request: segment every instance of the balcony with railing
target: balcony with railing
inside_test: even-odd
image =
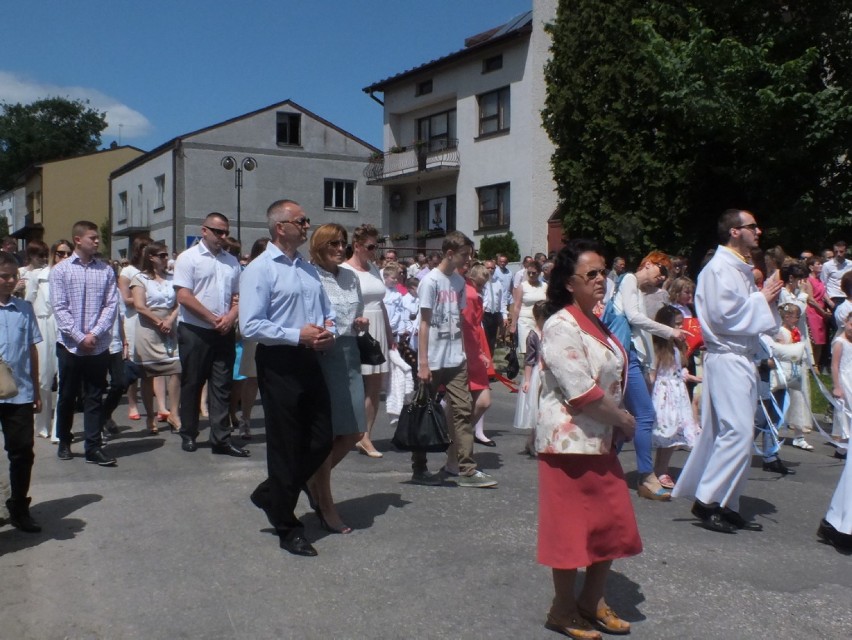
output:
[[[458,139],[439,138],[428,141],[418,141],[404,147],[395,146],[388,151],[371,157],[369,163],[363,170],[368,184],[402,184],[432,177],[437,177],[458,172],[459,166]]]

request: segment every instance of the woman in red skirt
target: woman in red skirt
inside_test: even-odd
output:
[[[604,591],[612,560],[640,554],[642,547],[628,490],[614,445],[632,437],[636,423],[632,415],[620,407],[628,357],[617,340],[598,320],[592,311],[603,298],[605,290],[605,262],[596,243],[586,240],[573,240],[558,254],[548,290],[548,302],[553,313],[543,327],[542,385],[535,445],[539,462],[539,516],[538,561],[552,567],[555,595],[545,626],[572,638],[593,639],[602,637],[597,629],[616,634],[629,634],[630,624],[618,617],[605,601]],[[575,597],[576,569],[586,567],[585,578],[579,596]]]

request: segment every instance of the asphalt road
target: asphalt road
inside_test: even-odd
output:
[[[536,462],[521,454],[525,435],[510,428],[515,397],[494,384],[494,405],[486,419],[497,448],[476,447],[478,464],[501,482],[496,489],[412,486],[408,455],[390,450],[391,427],[381,415],[374,438],[385,457],[377,461],[352,452],[333,474],[341,515],[356,531],[350,535],[331,535],[321,530],[303,498],[299,505],[308,536],[319,550],[318,558],[300,558],[281,551],[263,514],[249,503],[248,494],[265,475],[262,409],[257,406],[249,460],[213,456],[205,445],[193,454],[181,452],[177,435],[144,435],[141,424],[119,419],[123,434],[108,447],[120,463],[113,469],[55,458],[55,446],[38,438],[32,491],[34,515],[45,526],[42,534],[28,534],[0,525],[0,639],[115,639],[418,638],[559,638],[542,627],[552,594],[549,569],[536,564]],[[799,473],[785,479],[762,471],[756,458],[741,511],[764,525],[764,531],[722,535],[697,528],[686,501],[655,503],[633,497],[645,549],[640,556],[614,563],[607,599],[633,626],[633,639],[852,638],[852,558],[816,541],[815,532],[841,471],[841,463],[813,437],[816,450],[810,453],[786,447],[782,455]],[[629,448],[621,456],[629,480],[635,481],[635,457]],[[430,454],[430,469],[437,472],[444,456]],[[678,451],[673,462],[679,468],[687,455]]]

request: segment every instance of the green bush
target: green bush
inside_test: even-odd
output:
[[[520,260],[520,254],[518,244],[514,237],[513,233],[510,231],[504,234],[493,236],[486,236],[481,239],[479,245],[479,255],[481,259],[493,259],[499,253],[504,254],[510,262],[516,262]]]

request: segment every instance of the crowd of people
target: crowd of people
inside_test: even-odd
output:
[[[0,416],[10,463],[9,519],[21,531],[41,531],[29,511],[34,433],[55,443],[59,460],[73,460],[72,416],[83,411],[84,461],[106,467],[117,465],[105,444],[119,430],[113,415],[126,396],[129,420],[142,420],[151,435],[167,424],[185,453],[197,452],[201,420],[208,420],[210,449],[214,455],[249,457],[252,408],[260,391],[267,447],[267,476],[249,496],[277,532],[281,548],[299,556],[317,555],[294,509],[302,492],[328,532],[351,533],[335,507],[331,473],[350,451],[381,459],[371,435],[385,392],[387,413],[397,416],[421,384],[444,405],[452,443],[438,472],[430,473],[425,452],[411,452],[412,484],[493,488],[498,480],[478,468],[473,446],[497,446],[485,431],[496,348],[503,343],[517,349],[524,368],[518,384],[514,427],[529,430],[526,452],[537,460],[539,475],[539,561],[552,568],[555,596],[545,626],[575,639],[627,633],[631,627],[605,602],[605,584],[612,560],[641,553],[642,545],[619,455],[625,441],[635,443],[638,497],[654,501],[692,497],[692,512],[704,528],[721,534],[761,528],[739,513],[754,445],[758,446],[766,473],[794,474],[779,457],[784,427],[792,430],[791,446],[811,452],[810,434],[819,433],[845,458],[852,401],[852,265],[842,241],[818,255],[808,252],[792,260],[779,247],[763,252],[758,247],[761,231],[750,211],[729,210],[719,220],[719,246],[707,255],[695,283],[685,258],[653,250],[628,272],[625,258],[616,257],[608,270],[601,247],[592,240],[571,240],[558,254],[527,256],[513,273],[506,255],[475,257],[474,243],[460,231],[447,232],[440,251],[402,259],[394,249],[382,249],[379,230],[363,224],[350,233],[338,223],[313,228],[305,211],[293,200],[277,200],[267,210],[269,237],[256,241],[246,257],[222,213],[206,215],[197,244],[175,256],[164,242],[136,237],[126,266],[102,259],[97,225],[83,220],[72,226],[70,240],[28,243],[23,257],[0,251],[0,355],[14,386],[0,402]],[[852,474],[847,467],[817,535],[838,547],[852,547]],[[811,412],[811,386],[823,387],[820,371],[832,376],[826,394],[834,427],[827,435]],[[677,448],[691,451],[678,479],[668,464]],[[579,568],[587,569],[579,595],[574,591]]]

